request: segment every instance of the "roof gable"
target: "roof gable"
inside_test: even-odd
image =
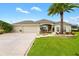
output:
[[[36,21],[36,23],[53,23],[55,22],[45,19],[41,19],[43,20]]]
[[[69,25],[73,25],[72,24],[65,22],[63,22],[63,24]],[[55,24],[60,24],[62,22],[55,22]]]
[[[31,21],[27,20],[29,21],[23,21],[15,23],[13,24],[44,24],[42,23],[47,24],[60,24],[62,22],[55,22],[45,19],[41,19],[43,20],[39,20],[35,22],[30,20]],[[64,22],[64,24],[70,25],[72,25],[66,22]]]

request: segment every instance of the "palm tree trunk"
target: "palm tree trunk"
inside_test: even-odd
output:
[[[61,30],[60,28],[60,33],[63,34],[63,12],[60,12],[61,23],[59,24],[61,24],[60,26]]]

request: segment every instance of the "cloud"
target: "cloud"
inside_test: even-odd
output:
[[[68,21],[70,23],[74,24],[78,24],[79,26],[79,16],[73,16],[75,17],[70,17],[69,20],[65,20]]]
[[[41,8],[37,7],[32,7],[31,10],[41,11],[40,12],[42,11]]]
[[[73,23],[75,23],[79,24],[79,16],[75,16],[77,17],[70,17],[70,19],[71,19]]]
[[[29,11],[21,9],[22,8],[16,8],[16,11],[27,14],[27,13],[31,13]]]
[[[77,17],[71,17],[69,18],[74,19],[78,20],[79,18],[79,16],[75,16]]]

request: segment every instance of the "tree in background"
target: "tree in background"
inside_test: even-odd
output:
[[[13,28],[14,27],[10,24],[1,20],[0,21],[0,32],[3,33],[3,32],[6,33],[11,32]]]

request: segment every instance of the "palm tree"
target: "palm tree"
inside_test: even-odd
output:
[[[54,3],[49,7],[48,12],[49,17],[51,15],[52,16],[56,14],[59,14],[61,19],[61,26],[60,24],[61,29],[60,33],[63,34],[63,17],[65,12],[71,13],[70,12],[70,11],[74,11],[73,7],[74,8],[79,8],[79,5],[78,4],[66,3]]]

